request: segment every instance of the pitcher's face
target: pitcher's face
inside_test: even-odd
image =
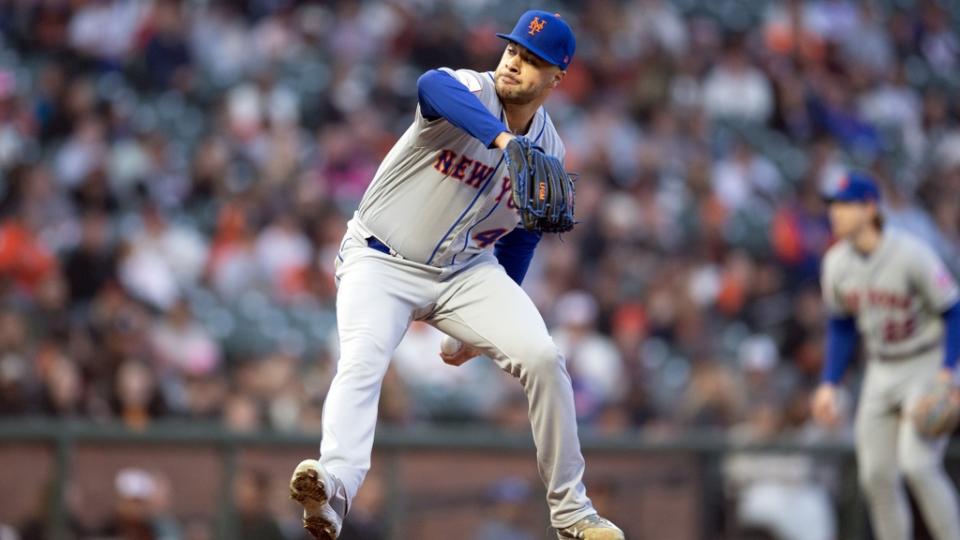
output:
[[[515,43],[510,42],[506,47],[494,75],[496,92],[503,103],[520,105],[530,103],[547,94],[558,85],[566,72],[538,57],[527,49]]]

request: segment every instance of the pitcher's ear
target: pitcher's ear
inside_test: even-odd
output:
[[[552,82],[552,86],[553,88],[557,87],[567,73],[565,70],[561,70],[563,71],[558,71],[555,75]]]

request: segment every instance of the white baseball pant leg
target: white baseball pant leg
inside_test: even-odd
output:
[[[890,363],[870,362],[856,421],[856,446],[861,484],[867,498],[875,536],[880,540],[906,540],[912,537],[911,516],[900,476],[904,478],[916,500],[927,527],[937,540],[960,540],[960,518],[954,486],[943,469],[942,460],[948,438],[927,439],[918,435],[908,416],[912,406],[929,388],[937,374],[943,351],[935,350],[916,359]]]
[[[552,524],[555,528],[564,528],[595,512],[582,482],[585,465],[579,442],[571,381],[563,358],[550,336],[540,313],[522,288],[509,277],[491,254],[480,254],[476,263],[444,281],[436,311],[429,320],[440,330],[483,351],[503,369],[520,380],[528,399],[530,421],[536,447],[539,473],[545,485]]]
[[[348,507],[369,470],[382,383],[394,351],[405,334],[415,311],[429,301],[428,296],[431,291],[426,271],[408,272],[401,261],[362,245],[358,239],[349,237],[341,251],[342,261],[337,265],[338,286],[336,306],[340,354],[335,375],[323,406],[320,463],[342,482]]]

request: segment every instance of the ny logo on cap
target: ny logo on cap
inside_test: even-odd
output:
[[[543,30],[546,24],[546,21],[541,20],[537,15],[530,23],[528,27],[529,33],[532,36]]]

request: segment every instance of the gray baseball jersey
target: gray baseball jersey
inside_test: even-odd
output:
[[[505,172],[501,150],[486,148],[480,141],[443,119],[428,120],[422,116],[418,106],[414,121],[382,162],[351,223],[363,237],[374,236],[403,258],[431,266],[444,267],[462,263],[483,250],[491,249],[496,240],[519,225],[519,215],[511,199],[511,183]],[[472,91],[490,112],[506,123],[504,111],[495,90],[493,73],[442,68]],[[563,160],[565,149],[550,118],[542,107],[534,116],[526,136],[548,154]]]
[[[412,320],[424,320],[447,334],[482,351],[507,372],[519,378],[529,401],[531,429],[537,448],[538,469],[545,485],[552,524],[558,530],[595,513],[583,484],[584,462],[577,436],[573,391],[565,364],[534,303],[498,263],[490,249],[497,239],[517,227],[520,217],[512,203],[510,179],[506,177],[500,149],[491,150],[459,128],[442,119],[426,120],[418,111],[413,124],[384,159],[350,223],[335,264],[337,285],[337,320],[340,351],[337,370],[324,403],[320,464],[342,483],[344,506],[356,495],[370,466],[381,384],[395,350]],[[489,111],[503,120],[505,116],[495,91],[492,73],[446,70],[476,95]],[[534,116],[526,137],[562,160],[564,149],[549,118],[541,107]],[[392,257],[368,246],[371,235],[390,247]]]
[[[879,540],[906,540],[913,537],[909,511],[900,481],[901,473],[907,477],[928,528],[936,538],[960,538],[960,529],[954,489],[941,464],[947,437],[932,439],[923,437],[902,421],[901,412],[909,409],[930,389],[943,362],[941,313],[958,300],[958,289],[953,277],[932,250],[915,237],[897,230],[885,230],[879,247],[869,255],[860,254],[849,242],[841,241],[829,250],[824,260],[822,287],[826,305],[833,315],[854,315],[871,359],[897,361],[872,361],[868,363],[856,414],[855,437],[859,478],[869,506],[874,533]]]
[[[855,315],[858,329],[871,357],[904,357],[939,345],[943,332],[940,314],[956,302],[960,293],[953,277],[935,253],[918,239],[904,232],[888,229],[883,232],[881,243],[874,252],[866,256],[858,252],[849,241],[841,241],[829,249],[824,259],[822,273],[822,290],[825,303],[832,315]]]

